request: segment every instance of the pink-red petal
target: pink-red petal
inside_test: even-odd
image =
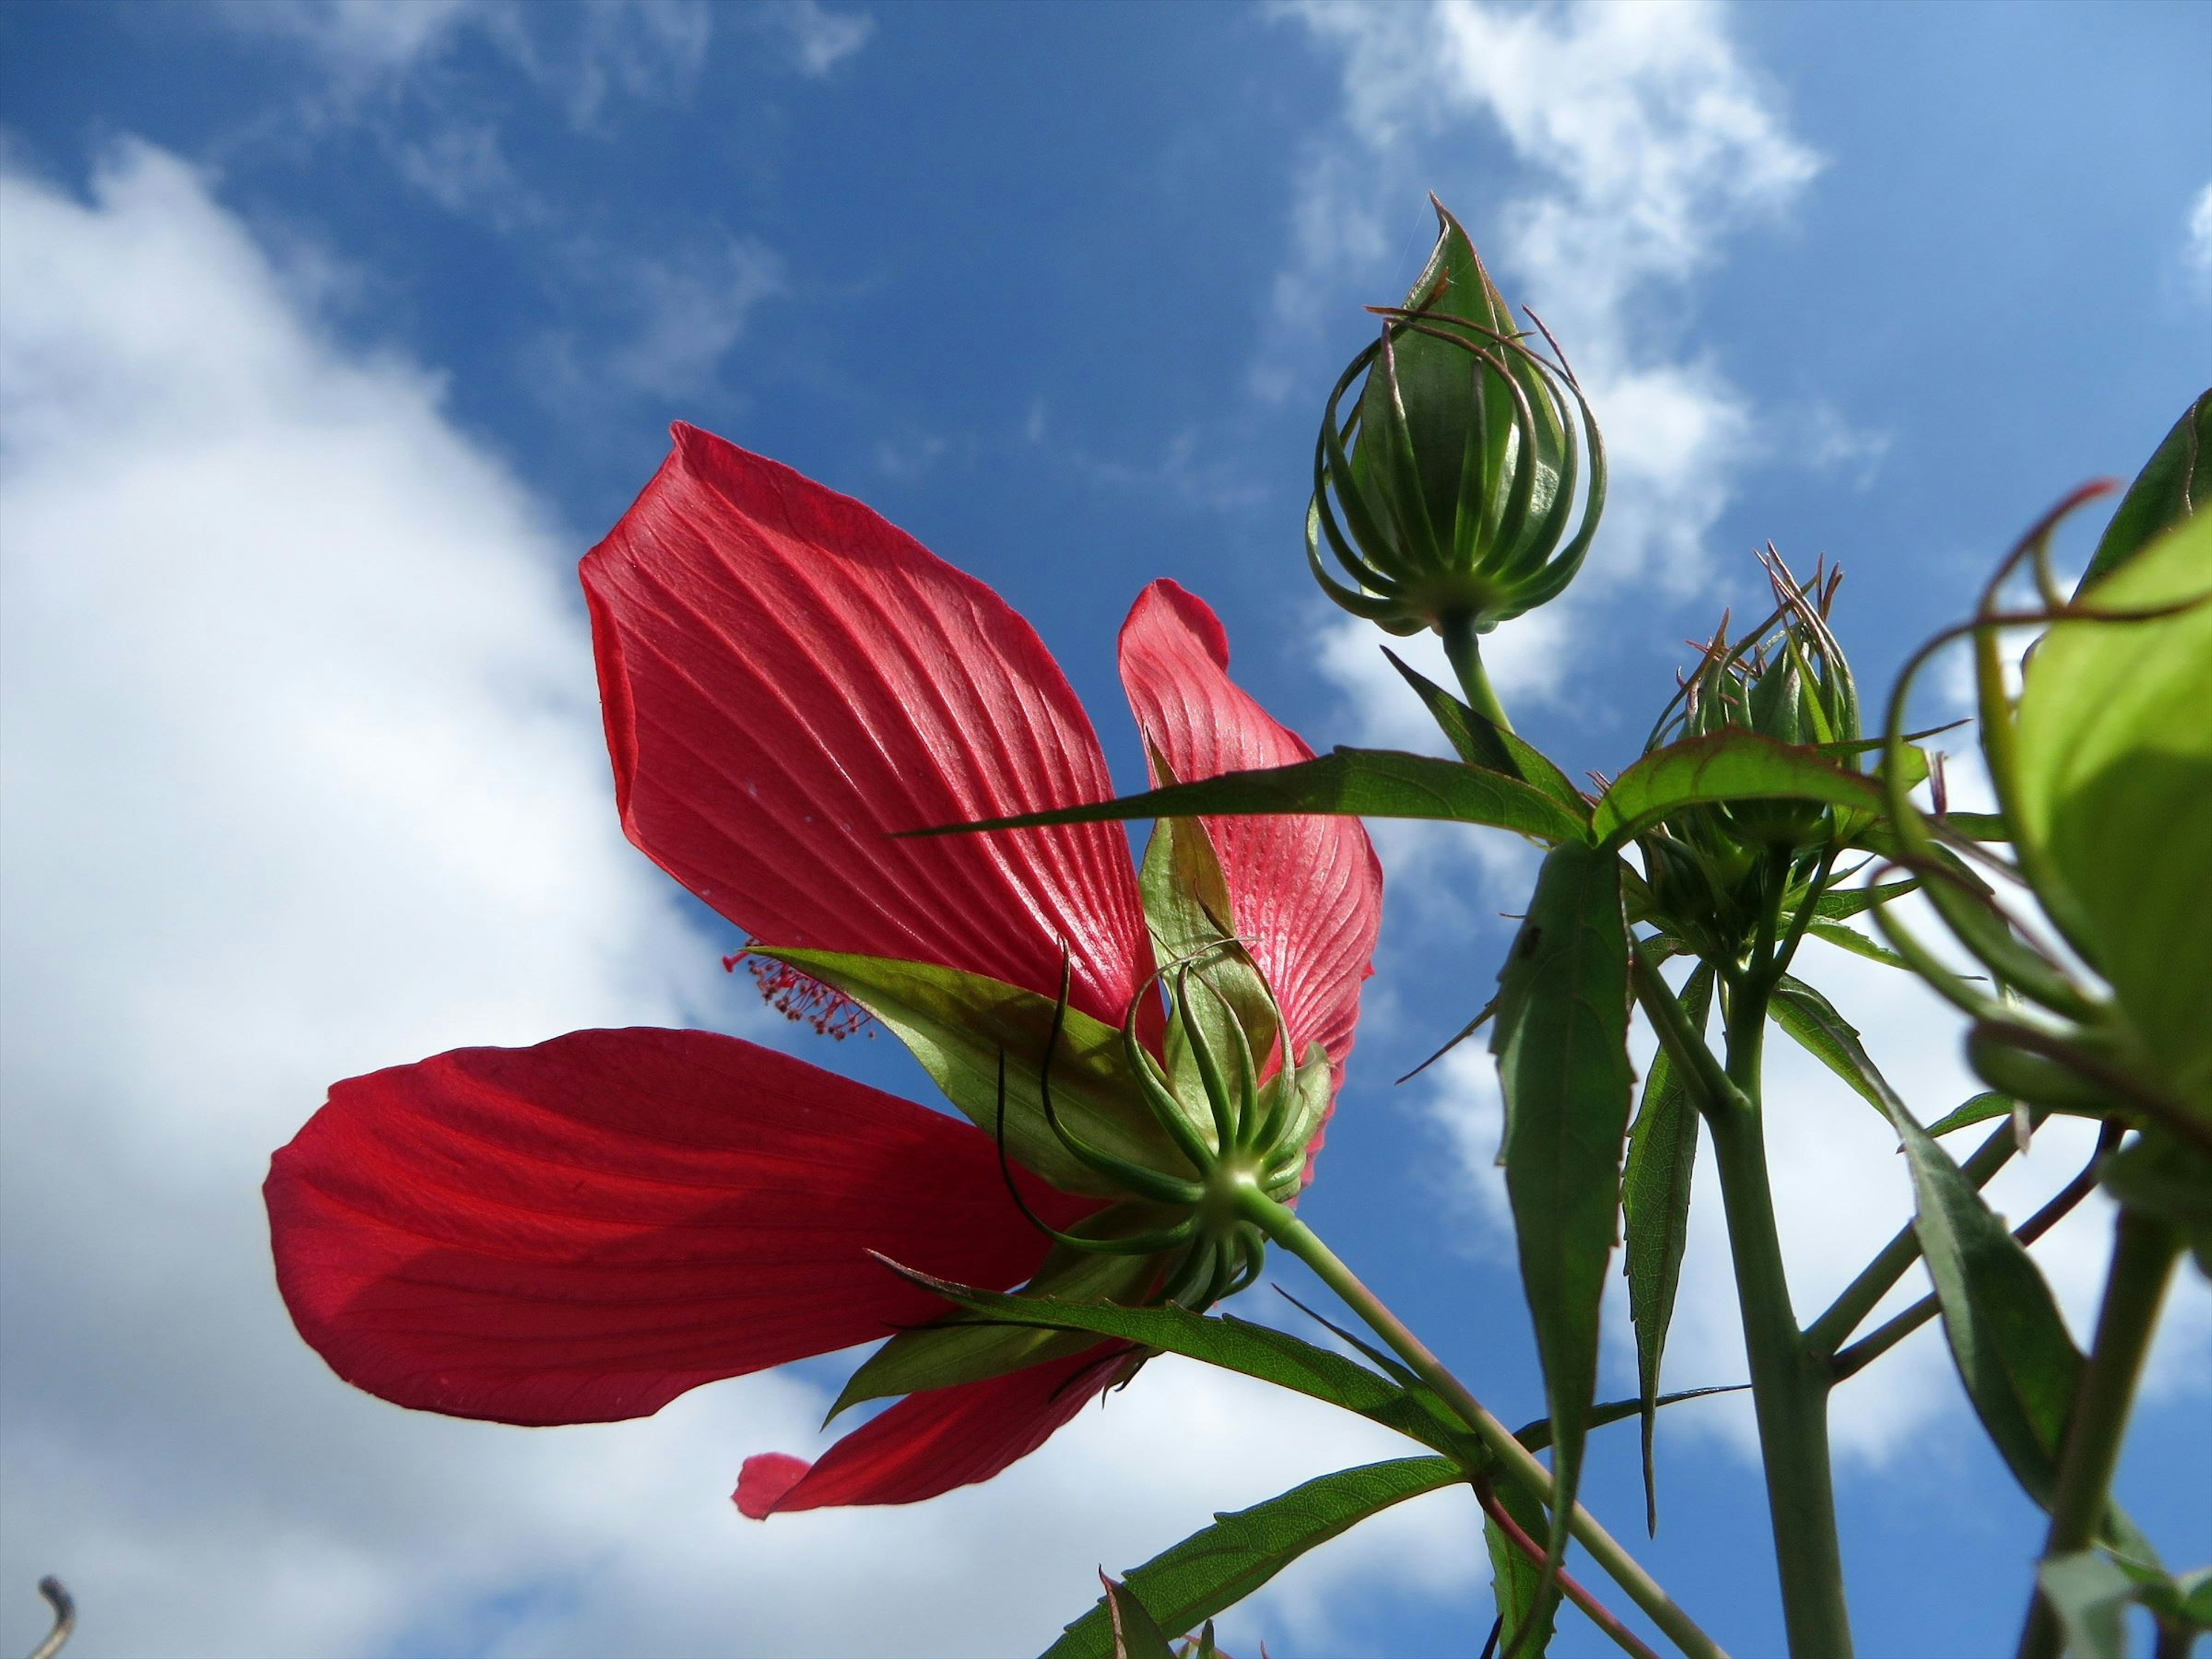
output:
[[[869,1250],[961,1282],[1007,1287],[1035,1271],[1046,1246],[1007,1195],[993,1143],[971,1126],[742,1041],[692,1030],[582,1030],[527,1049],[464,1049],[337,1084],[323,1108],[274,1159],[266,1188],[279,1287],[302,1334],[345,1380],[404,1406],[520,1424],[600,1421],[647,1414],[697,1384],[866,1341],[938,1316],[945,1305],[887,1271]],[[1030,1202],[1060,1224],[1087,1207],[1024,1179]]]
[[[679,423],[670,460],[583,567],[620,810],[629,838],[700,898],[765,942],[933,962],[1051,994],[1059,987],[1061,939],[1073,953],[1075,1005],[1101,1019],[1119,1022],[1148,968],[1142,918],[1123,832],[1115,824],[895,842],[893,832],[1105,799],[1114,792],[1091,725],[1035,631],[988,588],[939,560],[862,504],[705,433]]]
[[[1324,1045],[1340,1081],[1353,1039],[1361,984],[1369,975],[1381,914],[1382,877],[1379,864],[1359,820],[1342,816],[1218,817],[1206,820],[1230,889],[1237,928],[1274,990],[1300,1048],[1316,1040]],[[1125,689],[1148,749],[1159,750],[1179,781],[1194,781],[1229,771],[1274,767],[1310,758],[1312,751],[1229,678],[1226,634],[1208,606],[1176,584],[1163,579],[1140,593],[1121,633],[1119,658]]]
[[[733,1498],[741,1512],[756,1520],[776,1513],[823,1507],[914,1503],[990,1479],[1039,1447],[1119,1376],[1129,1353],[1125,1344],[1112,1343],[1004,1376],[908,1396],[842,1439],[811,1467],[781,1453],[746,1459]]]

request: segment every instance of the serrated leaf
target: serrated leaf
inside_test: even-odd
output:
[[[1547,842],[1582,839],[1583,822],[1541,791],[1525,782],[1462,763],[1401,752],[1340,747],[1326,756],[1281,767],[1224,774],[1197,782],[1177,784],[1105,802],[1034,814],[908,832],[920,836],[1168,817],[1312,814],[1440,820],[1508,829]]]
[[[1571,842],[1548,854],[1504,969],[1493,1042],[1506,1115],[1503,1153],[1524,1290],[1534,1320],[1550,1417],[1559,1428],[1553,1468],[1559,1494],[1547,1547],[1555,1565],[1564,1550],[1589,1407],[1595,1396],[1601,1297],[1616,1231],[1623,1152],[1633,1078],[1627,1054],[1629,936],[1622,908],[1617,858],[1612,853]]]
[[[1887,1115],[1895,1097],[1863,1045],[1859,1033],[1815,987],[1786,974],[1776,984],[1769,1006],[1770,1017],[1790,1036],[1866,1100]]]
[[[1054,1000],[987,977],[929,964],[816,951],[757,946],[754,953],[792,964],[860,1003],[907,1045],[953,1104],[987,1133],[997,1133],[1001,1054],[1005,1055],[1005,1140],[1012,1160],[1067,1193],[1121,1197],[1124,1190],[1070,1153],[1046,1121],[1039,1082],[1057,1007]],[[1195,1173],[1145,1107],[1138,1083],[1127,1067],[1121,1032],[1071,1007],[1066,1009],[1050,1073],[1053,1104],[1060,1124],[1092,1146],[1147,1169],[1188,1177]]]
[[[1107,1651],[1112,1659],[1176,1659],[1169,1640],[1137,1593],[1101,1571],[1099,1577],[1105,1593],[1103,1600],[1110,1645]]]
[[[1642,1423],[1642,1455],[1649,1529],[1656,1534],[1655,1416],[1663,1352],[1675,1300],[1686,1234],[1700,1121],[1682,1077],[1662,1047],[1652,1060],[1636,1121],[1632,1130],[1621,1188],[1625,1230],[1624,1263],[1638,1354]],[[1701,963],[1686,981],[1680,1000],[1692,1030],[1703,1033],[1709,1014],[1713,974]]]
[[[1465,763],[1517,778],[1537,787],[1577,817],[1586,819],[1590,807],[1571,782],[1547,757],[1513,732],[1492,723],[1455,695],[1419,672],[1385,647],[1382,653],[1419,697]]]
[[[1910,965],[1902,956],[1856,929],[1840,923],[1816,918],[1808,922],[1808,931],[1811,935],[1846,951],[1893,968],[1910,970]]]
[[[1831,887],[1819,896],[1814,904],[1815,917],[1837,922],[1863,913],[1879,904],[1898,899],[1917,890],[1921,884],[1916,877],[1864,887],[1846,889]]]
[[[1690,805],[1789,799],[1843,808],[1850,821],[1838,826],[1846,835],[1862,815],[1879,815],[1884,799],[1874,781],[1810,747],[1781,744],[1744,728],[1732,727],[1679,742],[1646,754],[1620,775],[1599,801],[1591,818],[1590,836],[1606,848],[1618,848],[1641,831]]]
[[[2046,1510],[2056,1485],[2057,1458],[2083,1362],[2033,1260],[1945,1152],[1886,1089],[1884,1106],[1902,1141],[1916,1194],[1915,1228],[1959,1374],[1983,1426],[2024,1489]]]
[[[1224,1610],[1264,1584],[1297,1558],[1391,1505],[1463,1480],[1466,1473],[1448,1457],[1422,1456],[1378,1463],[1320,1477],[1250,1509],[1218,1515],[1214,1523],[1127,1574],[1123,1590],[1140,1597],[1158,1627],[1187,1630]],[[1109,1604],[1103,1598],[1099,1605],[1068,1626],[1042,1659],[1115,1659]]]
[[[2212,497],[2212,391],[2207,391],[2179,417],[2138,475],[2116,509],[2077,587],[2077,595],[2099,580],[2124,565],[2160,534],[2201,509]]]

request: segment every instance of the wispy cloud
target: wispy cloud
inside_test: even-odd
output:
[[[767,19],[789,39],[799,68],[809,76],[823,76],[865,46],[874,32],[874,18],[863,13],[836,11],[815,0],[786,0],[786,3],[764,8]]]
[[[2183,247],[2185,262],[2191,270],[2201,277],[2212,281],[2212,184],[2208,184],[2194,202],[2187,216]]]

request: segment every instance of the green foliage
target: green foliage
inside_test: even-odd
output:
[[[1592,817],[1590,834],[1601,846],[1618,848],[1643,830],[1688,807],[1700,805],[1784,799],[1842,808],[1848,825],[1880,811],[1882,803],[1879,789],[1870,780],[1813,747],[1784,744],[1748,730],[1729,728],[1668,745],[1647,754],[1621,774],[1600,800]]]
[[[1399,752],[1340,747],[1326,756],[1277,768],[1227,774],[1193,783],[1174,785],[1098,804],[915,832],[931,835],[1069,823],[1178,817],[1326,814],[1450,821],[1510,830],[1547,842],[1581,839],[1585,828],[1580,817],[1542,791],[1518,779],[1454,761]]]
[[[1559,1427],[1553,1468],[1559,1497],[1551,1518],[1547,1548],[1555,1565],[1565,1547],[1570,1505],[1579,1478],[1584,1423],[1595,1390],[1601,1299],[1616,1230],[1623,1152],[1633,1077],[1627,1055],[1629,939],[1622,906],[1616,856],[1571,842],[1549,854],[1504,969],[1493,1041],[1506,1118],[1502,1154],[1516,1229],[1523,1286],[1532,1313],[1552,1421]]]
[[[1157,1628],[1187,1630],[1218,1614],[1264,1584],[1297,1558],[1384,1509],[1465,1480],[1465,1470],[1446,1457],[1417,1455],[1323,1475],[1250,1509],[1217,1515],[1214,1523],[1127,1574],[1121,1589],[1122,1607],[1139,1598]],[[1118,1659],[1112,1607],[1103,1598],[1097,1607],[1070,1625],[1042,1659]]]
[[[2182,415],[2135,480],[2113,515],[2078,586],[2076,596],[2125,563],[2158,536],[2204,507],[2212,497],[2212,391],[2206,392]]]
[[[2019,703],[2014,798],[2020,854],[2051,915],[2076,935],[2072,941],[2109,983],[2159,1082],[2209,1127],[2212,1121],[2212,515],[2203,515],[2139,549],[2081,597],[2093,611],[2138,613],[2179,607],[2177,613],[2144,621],[2063,620],[2048,631],[2028,663]]]
[[[1642,1455],[1648,1529],[1656,1534],[1656,1510],[1654,1461],[1655,1413],[1664,1347],[1676,1296],[1686,1238],[1700,1123],[1685,1080],[1663,1048],[1653,1058],[1635,1122],[1631,1131],[1622,1188],[1626,1269],[1638,1356],[1642,1421]],[[1714,973],[1702,963],[1686,981],[1680,1000],[1692,1030],[1703,1033],[1710,1010]]]
[[[1445,736],[1466,763],[1517,778],[1534,786],[1578,817],[1587,818],[1590,805],[1553,762],[1509,729],[1498,725],[1415,670],[1385,647],[1382,653],[1419,697]]]

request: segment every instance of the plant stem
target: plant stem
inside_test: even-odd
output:
[[[1560,1588],[1571,1601],[1620,1649],[1640,1659],[1657,1659],[1657,1655],[1563,1568],[1556,1574]],[[1524,1531],[1499,1501],[1487,1477],[1478,1477],[1472,1485],[1485,1514],[1514,1547],[1540,1571],[1547,1560],[1547,1551]]]
[[[1455,1411],[1498,1460],[1504,1473],[1549,1509],[1555,1498],[1550,1472],[1434,1355],[1295,1213],[1253,1188],[1239,1194],[1240,1212],[1309,1267]],[[1653,1623],[1692,1659],[1727,1659],[1724,1653],[1578,1503],[1571,1512],[1571,1534]]]
[[[1510,732],[1513,729],[1490,684],[1480,654],[1479,636],[1470,619],[1455,615],[1445,617],[1439,626],[1445,649],[1468,706],[1500,729]]]
[[[2173,1231],[2135,1211],[2122,1210],[2117,1222],[2115,1246],[2094,1345],[2069,1415],[2043,1554],[2045,1559],[2089,1548],[2103,1520],[2138,1381],[2180,1246]],[[2059,1659],[2063,1636],[2055,1612],[2039,1589],[2033,1595],[2019,1650],[2020,1659]]]
[[[1795,1321],[1774,1215],[1759,1103],[1759,1078],[1771,981],[1749,973],[1739,980],[1729,1005],[1727,1074],[1741,1101],[1708,1116],[1723,1198],[1759,1434],[1790,1650],[1796,1659],[1849,1659],[1852,1648],[1834,1508],[1826,1417],[1827,1369],[1808,1347]],[[1771,942],[1759,954],[1771,963]]]

